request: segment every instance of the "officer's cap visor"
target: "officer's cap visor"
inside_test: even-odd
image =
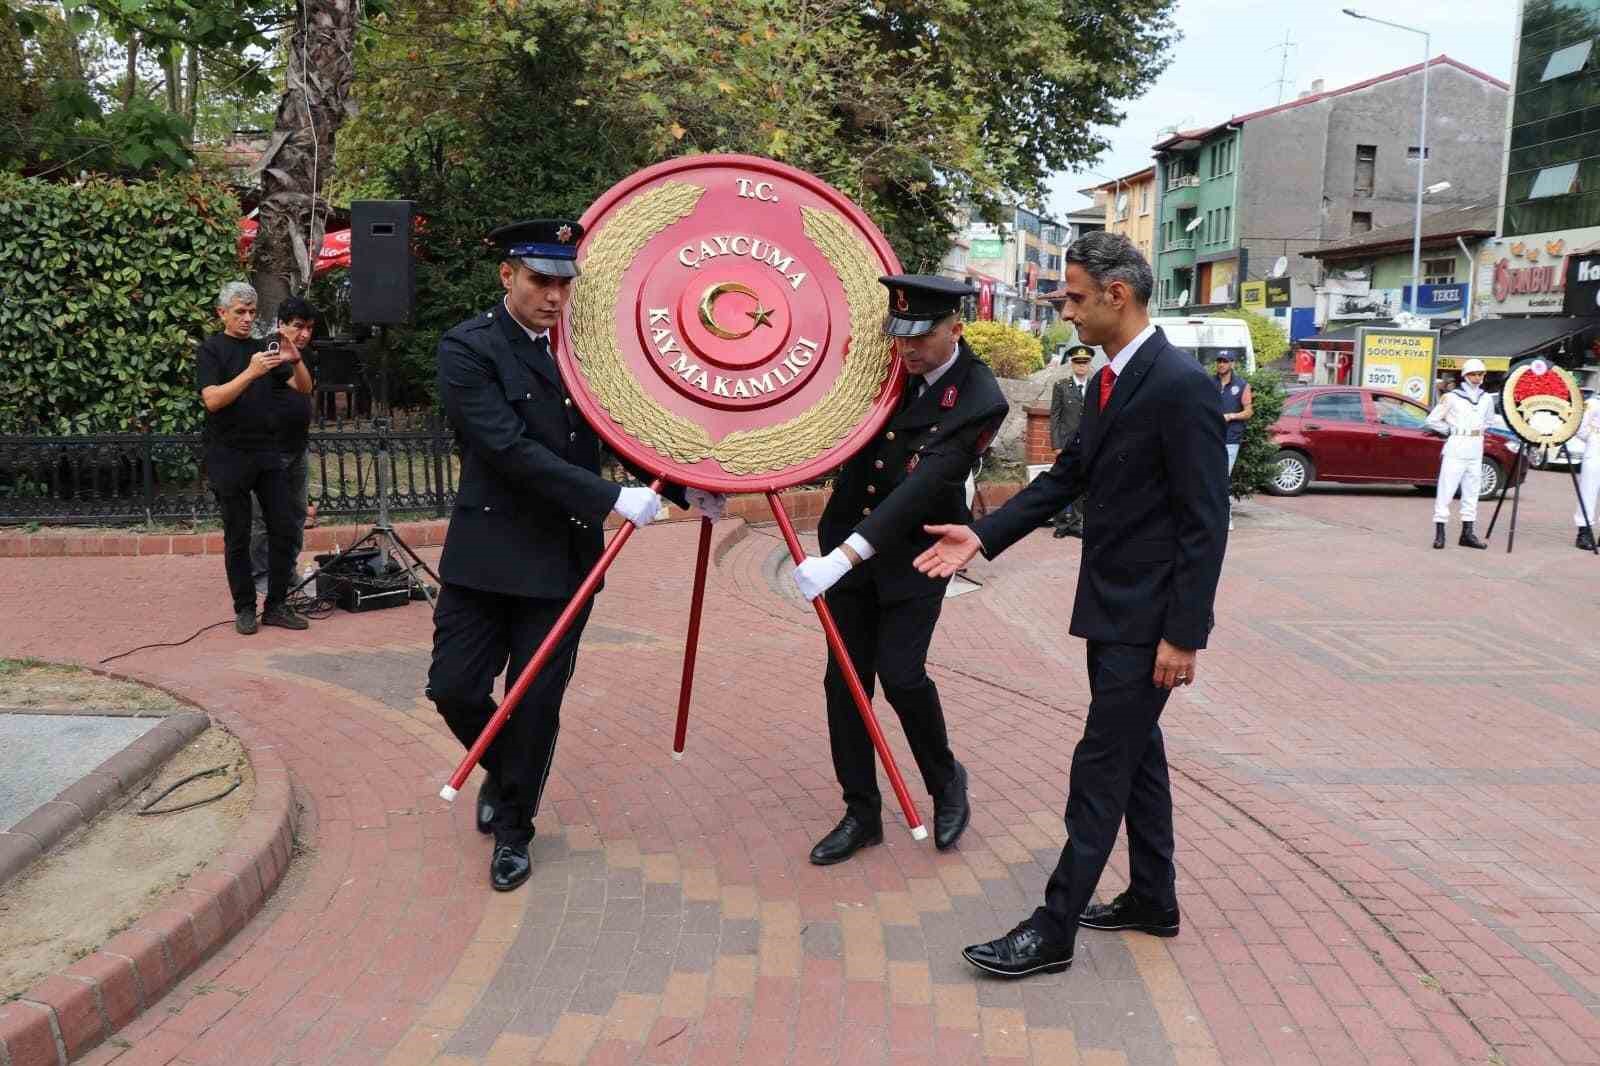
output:
[[[932,319],[916,319],[904,318],[891,314],[886,317],[882,331],[888,336],[910,338],[924,335],[930,332],[941,322],[957,312],[951,311]]]
[[[563,278],[579,276],[581,272],[576,260],[530,257],[518,257],[519,262],[532,271],[551,277]]]

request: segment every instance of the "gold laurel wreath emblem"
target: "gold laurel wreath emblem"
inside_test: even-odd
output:
[[[771,426],[734,432],[714,443],[703,427],[666,409],[640,387],[625,365],[617,339],[621,280],[641,249],[660,232],[691,214],[705,189],[687,182],[668,182],[629,201],[614,213],[604,228],[591,236],[583,274],[575,285],[571,303],[572,340],[579,367],[597,401],[631,437],[678,462],[688,464],[713,458],[730,474],[755,474],[790,468],[812,459],[839,443],[865,419],[883,385],[892,362],[891,342],[879,331],[881,313],[877,263],[870,247],[844,218],[833,212],[803,206],[804,232],[836,272],[848,301],[850,335],[842,371],[825,396],[799,415]]]

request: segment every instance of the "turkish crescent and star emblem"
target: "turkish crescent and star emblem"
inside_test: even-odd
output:
[[[698,156],[664,163],[633,175],[602,196],[583,218],[583,273],[575,283],[555,352],[570,393],[607,444],[630,461],[682,484],[723,492],[782,487],[813,479],[854,453],[894,413],[898,360],[882,328],[885,300],[878,276],[899,272],[898,262],[883,235],[843,195],[811,175],[769,160],[739,156]],[[895,290],[898,308],[908,306],[905,290]]]

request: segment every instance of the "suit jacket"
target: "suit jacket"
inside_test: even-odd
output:
[[[1082,391],[1078,390],[1074,377],[1070,373],[1053,385],[1050,415],[1050,431],[1052,447],[1058,451],[1064,448],[1076,433],[1081,422],[1088,388],[1097,382],[1093,374],[1086,380]]]
[[[525,597],[563,599],[571,596],[603,551],[603,522],[618,498],[620,486],[600,476],[601,444],[568,396],[553,357],[538,351],[524,329],[498,304],[492,310],[457,325],[445,334],[438,347],[438,382],[443,407],[460,443],[461,465],[458,491],[439,568],[442,580],[467,587]]]
[[[1171,346],[1159,329],[1130,359],[1103,413],[1098,408],[1099,374],[1092,378],[1081,428],[1051,467],[1004,507],[973,526],[992,558],[1085,492],[1083,552],[1070,630],[1076,637],[1105,642],[1153,644],[1162,638],[1182,648],[1204,648],[1211,625],[1214,599],[1225,551],[1229,485],[1221,409],[1216,387],[1194,358]]]
[[[876,439],[851,458],[841,470],[818,526],[819,546],[828,553],[855,531],[874,547],[874,557],[845,576],[836,587],[847,588],[874,584],[882,603],[940,594],[949,579],[932,579],[916,571],[911,561],[934,541],[923,530],[923,524],[970,522],[963,484],[976,459],[988,445],[1009,407],[990,369],[962,339],[955,364],[917,398],[906,400]]]

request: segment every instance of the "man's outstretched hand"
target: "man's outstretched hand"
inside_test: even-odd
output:
[[[982,546],[980,540],[970,527],[963,525],[924,525],[925,532],[940,537],[938,541],[918,556],[914,561],[915,568],[926,575],[936,578],[949,577],[961,569],[977,555]]]

